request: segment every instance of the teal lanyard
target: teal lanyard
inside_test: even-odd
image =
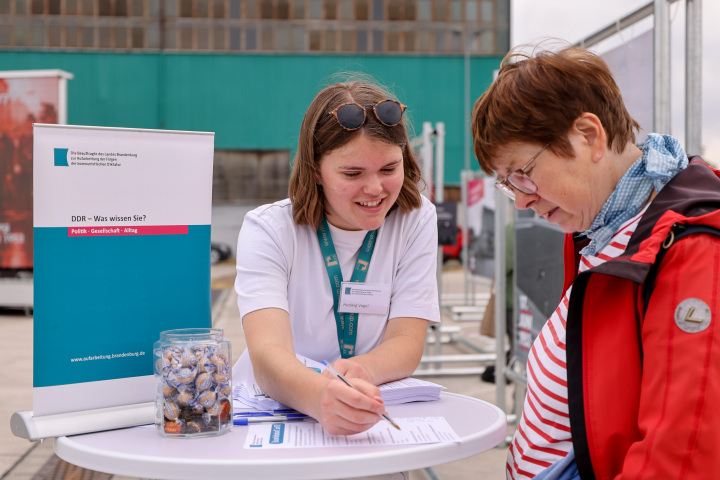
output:
[[[342,273],[327,221],[324,217],[322,223],[318,228],[317,233],[327,271],[334,302],[334,312],[336,323],[338,340],[342,358],[349,358],[355,355],[358,313],[338,313],[338,308],[341,285],[343,281]],[[375,241],[378,229],[368,232],[365,238],[352,274],[350,282],[364,282],[375,245]]]

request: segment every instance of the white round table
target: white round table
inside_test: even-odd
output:
[[[248,427],[234,426],[230,433],[214,437],[191,439],[173,439],[160,436],[153,427],[138,427],[95,433],[55,438],[54,452],[65,461],[88,469],[114,474],[146,478],[175,480],[211,478],[219,480],[228,479],[314,480],[369,476],[420,469],[469,457],[497,446],[506,436],[506,415],[496,406],[475,398],[444,392],[439,401],[410,403],[386,407],[392,418],[443,416],[461,439],[461,443],[442,443],[417,445],[309,448],[257,450],[243,448]]]

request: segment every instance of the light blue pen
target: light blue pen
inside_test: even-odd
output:
[[[356,390],[357,390],[350,382],[325,360],[321,361],[331,373],[336,377],[343,382],[348,386]],[[381,416],[397,429],[400,430],[402,429],[386,414],[382,412]]]
[[[237,417],[233,419],[233,425],[248,425],[252,423],[274,422],[297,421],[303,421],[309,418],[307,415],[301,414],[289,414],[291,415],[279,416],[281,415],[261,416],[241,417]]]

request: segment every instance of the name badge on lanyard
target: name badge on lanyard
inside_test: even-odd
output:
[[[323,255],[333,297],[334,309],[339,347],[342,358],[349,358],[355,355],[357,332],[357,323],[359,312],[342,312],[338,311],[341,293],[344,289],[342,284],[349,283],[362,285],[365,279],[374,248],[378,230],[374,230],[367,233],[359,254],[350,282],[343,282],[341,270],[327,221],[324,217],[322,222],[317,231],[321,251]]]
[[[338,312],[347,313],[381,314],[386,316],[389,310],[391,290],[391,286],[387,284],[376,284],[349,282],[342,282],[340,297],[338,308]]]

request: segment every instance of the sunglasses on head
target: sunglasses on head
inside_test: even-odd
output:
[[[369,105],[363,106],[356,103],[345,103],[339,106],[327,114],[334,116],[341,127],[346,130],[351,131],[359,129],[367,121],[367,109],[372,107],[372,111],[379,123],[389,127],[396,126],[401,122],[406,106],[392,99],[384,99],[373,105]]]

